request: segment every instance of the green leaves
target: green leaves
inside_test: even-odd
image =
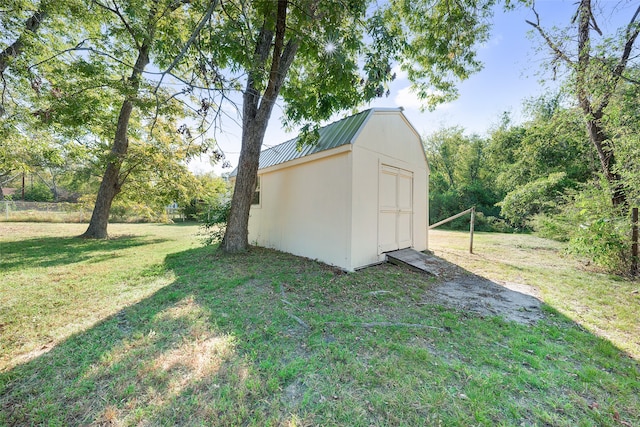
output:
[[[557,213],[561,204],[564,191],[568,186],[566,179],[566,173],[562,172],[557,172],[527,183],[508,193],[503,200],[498,204],[501,208],[501,215],[517,228],[527,228],[527,220],[536,214],[545,213]]]
[[[479,44],[487,40],[492,8],[496,2],[492,0],[479,1],[469,0],[455,2],[422,0],[415,1],[399,0],[389,2],[387,7],[381,12],[382,20],[393,28],[394,42],[397,47],[396,58],[408,75],[419,97],[424,100],[427,107],[432,108],[439,103],[452,100],[457,96],[456,83],[469,77],[469,75],[481,69],[481,65],[476,56],[476,50]]]

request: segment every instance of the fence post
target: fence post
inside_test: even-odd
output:
[[[636,276],[638,272],[638,208],[634,207],[632,210],[632,244],[631,275]]]
[[[473,255],[473,246],[474,230],[475,210],[475,206],[471,208],[470,229],[470,240],[469,253]]]
[[[9,203],[6,201],[4,201],[6,214],[6,219],[8,222],[9,218]]]

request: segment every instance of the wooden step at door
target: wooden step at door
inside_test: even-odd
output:
[[[438,258],[424,253],[411,248],[407,248],[385,253],[387,262],[401,266],[406,266],[416,271],[423,272],[437,277],[441,275],[442,264]]]

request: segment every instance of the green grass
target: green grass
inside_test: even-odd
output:
[[[561,243],[529,235],[515,234],[476,233],[474,240],[474,255],[468,254],[469,240],[468,233],[443,231],[430,231],[431,247],[435,254],[477,274],[495,281],[520,283],[535,287],[547,304],[593,332],[610,340],[617,346],[633,355],[636,359],[640,359],[640,282],[595,271],[592,265],[564,254]]]
[[[424,304],[434,281],[421,274],[384,264],[348,275],[312,261],[258,247],[243,255],[228,256],[198,245],[194,226],[125,225],[109,226],[114,239],[102,243],[65,238],[81,233],[81,225],[0,223],[0,323],[2,330],[0,357],[0,425],[316,425],[444,425],[508,425],[601,426],[640,425],[638,344],[623,342],[627,334],[616,330],[618,322],[628,331],[637,330],[639,321],[617,314],[617,323],[578,316],[566,307],[574,300],[593,311],[619,313],[618,298],[606,298],[611,281],[632,290],[637,284],[575,269],[575,261],[560,257],[557,245],[527,236],[478,235],[475,256],[464,255],[464,234],[435,232],[431,244],[439,253],[491,278],[535,285],[551,303],[545,307],[546,318],[535,326],[525,326]],[[392,327],[361,327],[364,322],[420,323],[424,328]],[[631,309],[638,301],[628,296],[624,301]],[[572,288],[590,278],[578,293]]]

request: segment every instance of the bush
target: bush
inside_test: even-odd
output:
[[[629,272],[631,243],[630,235],[631,227],[631,222],[628,214],[611,205],[609,187],[594,187],[576,195],[572,208],[576,226],[569,240],[569,252],[589,257],[595,264],[610,272],[617,273],[624,273]]]
[[[24,197],[25,201],[44,202],[51,202],[55,199],[51,189],[41,182],[37,182],[25,189]]]
[[[608,272],[618,274],[624,274],[629,271],[631,260],[631,241],[630,237],[631,223],[628,212],[612,206],[610,196],[611,192],[605,182],[586,184],[583,190],[568,195],[559,213],[551,215],[537,215],[531,223],[534,229],[540,236],[568,242],[567,252],[586,257],[597,266]]]
[[[180,210],[182,214],[187,221],[196,221],[205,220],[209,206],[204,200],[196,199],[195,198],[190,200],[190,202],[184,206],[181,207]]]
[[[203,228],[203,234],[204,238],[202,240],[204,245],[209,245],[219,243],[221,242],[226,231],[226,227],[230,212],[231,206],[231,200],[229,197],[228,199],[222,200],[211,206],[204,221]]]
[[[529,228],[535,231],[538,236],[562,242],[568,242],[575,226],[561,213],[556,215],[540,214],[535,215],[529,222]]]
[[[514,227],[525,228],[530,218],[536,214],[557,212],[558,208],[558,199],[562,196],[564,189],[568,187],[569,183],[564,172],[558,172],[525,184],[508,193],[503,200],[498,204],[501,208],[501,215],[511,223]]]
[[[480,231],[485,231],[501,233],[515,233],[517,230],[506,222],[504,219],[491,216],[486,216],[481,212],[476,213],[476,219],[481,215],[484,220],[484,224],[480,225],[480,228],[476,228]]]

